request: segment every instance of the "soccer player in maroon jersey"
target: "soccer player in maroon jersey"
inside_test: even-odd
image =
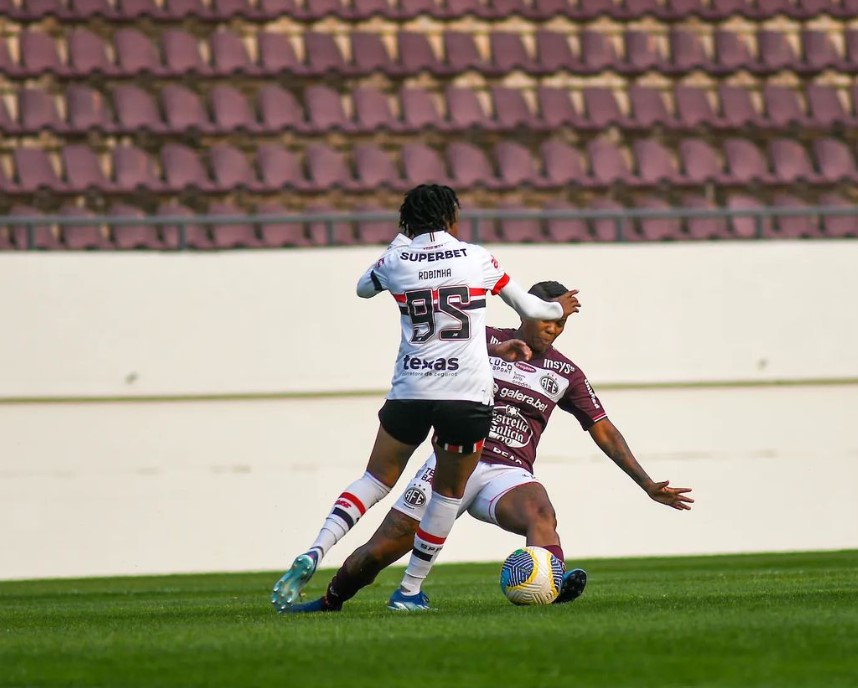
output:
[[[518,330],[486,328],[489,345],[521,338],[533,352],[529,361],[508,362],[492,357],[495,386],[495,401],[491,430],[477,467],[466,486],[460,511],[525,537],[527,545],[544,547],[563,562],[564,556],[557,532],[555,510],[543,485],[532,475],[537,446],[555,406],[573,415],[603,452],[654,500],[678,510],[691,509],[690,488],[673,488],[668,481],[654,482],[633,455],[620,431],[612,424],[582,369],[552,346],[565,327],[566,317],[556,320],[523,320]],[[422,466],[369,541],[354,551],[332,578],[322,598],[288,608],[291,613],[337,611],[363,587],[371,583],[380,571],[410,551],[414,534],[431,495],[434,455]],[[556,603],[566,603],[580,596],[586,584],[587,574],[581,569],[566,571]],[[540,282],[529,292],[547,300],[568,290],[558,282]]]

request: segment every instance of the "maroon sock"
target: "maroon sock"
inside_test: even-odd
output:
[[[565,557],[562,548],[559,544],[557,545],[546,545],[540,546],[553,554],[559,561],[565,565]]]
[[[324,605],[329,609],[339,610],[345,602],[349,600],[356,595],[358,591],[373,581],[376,575],[370,577],[350,574],[343,565],[337,572],[328,585],[324,598]]]

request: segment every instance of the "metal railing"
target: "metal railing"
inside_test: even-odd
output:
[[[583,221],[610,220],[614,222],[614,236],[602,242],[623,242],[632,238],[626,234],[626,222],[649,219],[722,219],[751,218],[754,222],[754,236],[727,236],[721,238],[763,239],[766,219],[797,217],[815,217],[822,224],[825,218],[858,216],[858,205],[842,206],[821,206],[738,208],[670,208],[660,209],[638,208],[603,209],[549,209],[531,210],[491,209],[463,210],[460,216],[460,224],[468,225],[471,232],[469,240],[480,242],[480,223],[489,220],[579,220]],[[42,226],[55,226],[59,227],[96,225],[114,227],[139,226],[176,227],[178,240],[171,250],[184,250],[188,248],[187,237],[189,225],[210,226],[230,224],[248,224],[255,225],[320,223],[324,225],[328,245],[336,246],[335,225],[346,222],[388,221],[395,226],[399,213],[392,211],[374,212],[320,212],[287,214],[197,215],[136,217],[107,215],[79,216],[50,215],[30,216],[0,216],[0,227],[18,228],[23,227],[26,231],[26,249],[36,249],[36,228]],[[636,231],[634,239],[640,240],[640,235]],[[820,230],[819,239],[826,235]],[[391,240],[395,234],[391,226]]]

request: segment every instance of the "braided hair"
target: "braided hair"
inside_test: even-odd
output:
[[[399,226],[407,236],[412,237],[434,231],[446,231],[456,222],[460,205],[459,200],[454,190],[448,186],[435,184],[421,184],[406,193],[399,211],[400,215]]]
[[[544,281],[535,284],[529,289],[529,293],[534,295],[546,301],[549,301],[560,296],[568,291],[567,287],[560,283],[555,281]]]

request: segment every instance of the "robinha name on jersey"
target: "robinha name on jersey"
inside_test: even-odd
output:
[[[449,267],[448,269],[442,269],[423,271],[419,271],[418,275],[418,279],[423,280],[429,280],[441,278],[447,278],[452,276],[452,271]]]

